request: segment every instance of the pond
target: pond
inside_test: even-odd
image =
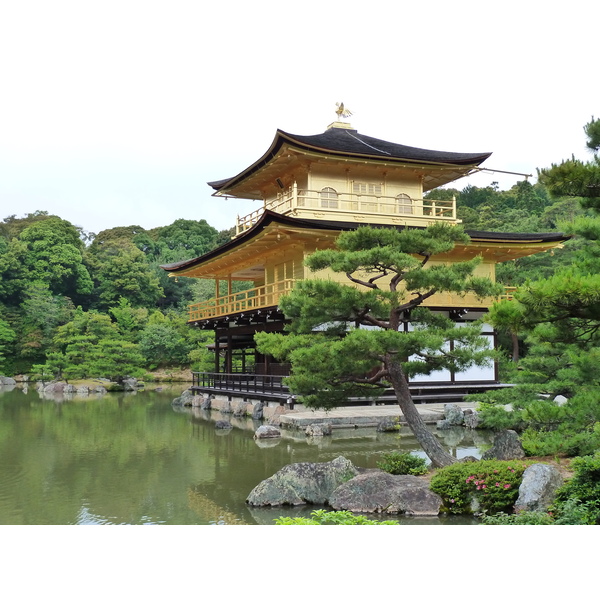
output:
[[[281,514],[307,514],[316,507],[252,509],[244,502],[251,490],[261,481],[291,462],[325,462],[342,455],[359,467],[376,467],[383,454],[394,450],[412,452],[423,456],[409,431],[379,433],[373,428],[335,430],[332,437],[308,438],[301,432],[284,431],[281,440],[255,441],[252,434],[260,424],[249,419],[232,419],[233,429],[223,431],[215,429],[215,420],[225,418],[220,413],[172,407],[171,402],[184,388],[177,388],[56,401],[43,399],[31,388],[0,389],[0,525],[134,524],[270,524]],[[490,439],[480,433],[458,428],[449,432],[435,431],[457,458],[471,454],[477,457]],[[405,524],[452,524],[473,522],[448,518],[430,519],[399,518]]]

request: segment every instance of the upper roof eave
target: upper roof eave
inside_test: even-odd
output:
[[[309,136],[302,136],[288,133],[278,129],[269,148],[261,158],[240,173],[230,178],[214,181],[207,183],[218,193],[224,193],[269,163],[286,143],[293,147],[330,156],[350,157],[351,158],[435,166],[454,166],[468,170],[479,165],[490,156],[492,152],[480,153],[460,153],[429,150],[389,142],[360,134],[355,130],[336,128],[331,128],[323,133]]]

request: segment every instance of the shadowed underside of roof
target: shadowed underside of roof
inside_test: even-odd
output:
[[[187,260],[160,266],[166,271],[174,275],[212,259],[246,244],[272,224],[277,224],[301,229],[329,231],[345,231],[354,230],[358,227],[356,223],[301,219],[286,216],[266,210],[254,226],[230,241],[201,256]],[[509,244],[558,244],[567,240],[571,237],[561,232],[539,233],[515,233],[466,230],[473,243]],[[385,225],[370,225],[374,227],[403,229],[405,226]]]

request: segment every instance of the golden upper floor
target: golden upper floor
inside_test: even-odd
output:
[[[389,142],[360,134],[349,125],[336,121],[322,134],[307,136],[294,135],[278,130],[270,147],[260,159],[234,177],[210,183],[217,197],[245,198],[262,202],[260,208],[238,219],[236,226],[236,236],[254,225],[266,209],[292,217],[329,221],[416,226],[424,226],[441,220],[452,223],[458,223],[455,200],[435,201],[424,199],[425,192],[469,174],[488,157],[491,153],[462,153],[427,150]]]

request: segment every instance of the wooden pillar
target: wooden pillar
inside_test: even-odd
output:
[[[215,373],[219,373],[220,363],[219,356],[220,352],[219,345],[218,332],[219,331],[215,330]]]
[[[227,342],[225,360],[225,373],[232,373],[232,349],[231,345],[232,345],[231,335],[228,330],[227,337]]]

